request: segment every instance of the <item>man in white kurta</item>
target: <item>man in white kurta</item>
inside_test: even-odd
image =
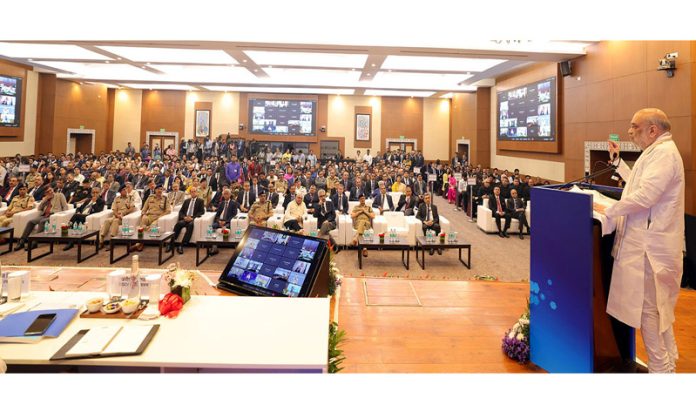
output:
[[[634,114],[628,134],[643,151],[631,170],[619,156],[619,145],[615,142],[609,141],[609,151],[619,174],[627,182],[620,201],[605,209],[600,205],[595,205],[595,210],[602,212],[617,225],[613,251],[614,265],[607,307],[608,313],[629,326],[640,328],[648,356],[648,368],[650,372],[675,372],[678,355],[672,325],[674,321],[674,310],[679,292],[683,261],[684,223],[684,201],[685,183],[683,162],[670,132],[670,123],[665,113],[657,109],[643,109]]]

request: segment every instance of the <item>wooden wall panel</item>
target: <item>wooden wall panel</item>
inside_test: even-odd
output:
[[[381,110],[381,133],[380,152],[386,151],[386,138],[399,139],[401,135],[408,139],[416,139],[418,143],[417,148],[423,150],[423,102],[422,98],[382,97]]]
[[[102,85],[80,84],[60,79],[56,79],[55,108],[52,143],[54,152],[61,153],[65,152],[67,148],[67,129],[84,127],[86,129],[95,129],[95,152],[98,153],[106,149],[106,143],[108,116],[107,87]]]
[[[105,145],[105,151],[109,152],[113,150],[114,121],[115,108],[116,100],[116,89],[112,88],[108,88],[107,91],[107,125]]]
[[[54,123],[55,107],[56,76],[52,74],[39,73],[39,80],[37,114],[37,121],[35,151],[38,154],[44,154],[53,151],[52,135]]]
[[[459,139],[469,139],[471,143],[470,148],[471,161],[478,164],[478,156],[475,150],[478,146],[477,123],[477,110],[476,93],[460,93],[454,95],[451,101],[451,108],[450,117],[451,121],[450,138],[450,154],[457,148],[456,141]]]
[[[150,90],[144,90],[142,102],[140,143],[133,145],[139,147],[145,142],[146,136],[146,131],[158,131],[163,128],[167,131],[179,133],[179,138],[183,137],[185,129],[185,115],[186,91]]]
[[[21,78],[22,82],[21,89],[20,120],[18,127],[0,127],[0,141],[23,141],[24,137],[26,106],[27,91],[26,93],[27,79],[27,71],[28,67],[24,65],[18,64],[8,61],[0,60],[0,74],[5,76]]]

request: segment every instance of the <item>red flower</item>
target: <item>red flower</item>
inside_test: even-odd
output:
[[[178,295],[171,293],[167,293],[159,303],[159,310],[160,314],[169,318],[176,318],[183,307],[184,303],[183,299]]]
[[[380,238],[384,238],[385,237],[385,233],[381,233],[378,235]]]

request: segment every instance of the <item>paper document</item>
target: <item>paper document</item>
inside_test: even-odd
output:
[[[133,353],[137,351],[140,346],[152,329],[152,325],[130,325],[128,326],[124,326],[114,339],[102,353],[103,354],[128,353]]]
[[[108,326],[96,327],[89,330],[71,349],[66,352],[65,356],[68,357],[96,355],[100,354],[121,330],[121,326],[114,325],[112,326]]]

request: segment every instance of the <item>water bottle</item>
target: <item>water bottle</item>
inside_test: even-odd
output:
[[[128,278],[128,294],[127,298],[132,298],[140,300],[141,292],[141,283],[139,269],[139,256],[135,254],[132,258],[132,262],[130,274]]]
[[[44,234],[48,234],[49,230],[49,226],[48,223],[45,223],[44,226],[44,231],[43,229]]]
[[[54,235],[56,233],[57,227],[56,229],[56,225],[54,222],[51,226],[51,231]]]
[[[211,238],[213,234],[213,230],[212,225],[209,225],[207,231],[207,238],[209,239]]]

